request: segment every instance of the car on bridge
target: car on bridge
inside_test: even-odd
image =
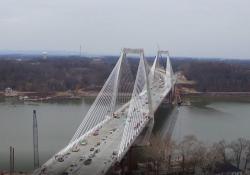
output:
[[[79,152],[80,148],[78,146],[74,146],[71,151],[74,152]]]
[[[99,135],[99,130],[96,130],[93,134],[93,136],[95,136]]]
[[[117,113],[113,113],[113,117],[115,118],[119,118]]]
[[[63,162],[64,161],[64,157],[61,155],[56,155],[55,158],[58,162]]]
[[[87,145],[87,140],[83,139],[85,140],[80,141],[80,145],[84,146]]]
[[[83,162],[81,161],[85,160],[85,156],[81,156],[79,160],[79,162]]]
[[[88,165],[91,164],[92,160],[90,157],[89,159],[88,159],[84,161],[84,165]]]
[[[112,155],[116,156],[118,154],[117,151],[113,151]]]
[[[96,147],[100,145],[102,143],[98,142],[96,143]]]
[[[100,149],[96,149],[94,153],[96,154],[100,152]]]

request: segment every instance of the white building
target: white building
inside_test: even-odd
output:
[[[17,92],[12,89],[13,88],[7,87],[5,90],[5,91],[4,95],[8,97],[12,97],[17,96]]]

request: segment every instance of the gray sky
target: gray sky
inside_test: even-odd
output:
[[[95,54],[119,54],[122,47],[137,47],[144,48],[146,54],[154,54],[157,49],[157,44],[163,49],[168,49],[172,55],[180,56],[246,58],[250,58],[250,0],[39,0],[0,0],[0,50],[59,50],[78,51],[80,43],[84,47],[84,51]]]

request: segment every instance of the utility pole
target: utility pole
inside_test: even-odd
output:
[[[79,56],[81,57],[82,53],[82,46],[80,44],[80,52]]]
[[[14,147],[10,146],[10,168],[9,166],[10,175],[12,175],[14,172]]]
[[[38,144],[38,130],[37,123],[36,110],[33,110],[33,142],[34,158],[34,167],[36,170],[39,166],[39,159]]]

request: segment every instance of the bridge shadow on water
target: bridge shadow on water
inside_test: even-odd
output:
[[[155,121],[153,131],[151,136],[159,134],[163,133],[162,132],[163,129],[164,131],[164,127],[169,120],[168,120],[170,116],[174,111],[176,107],[175,106],[171,104],[167,104],[163,103],[157,110],[155,113],[154,118],[155,116]]]

